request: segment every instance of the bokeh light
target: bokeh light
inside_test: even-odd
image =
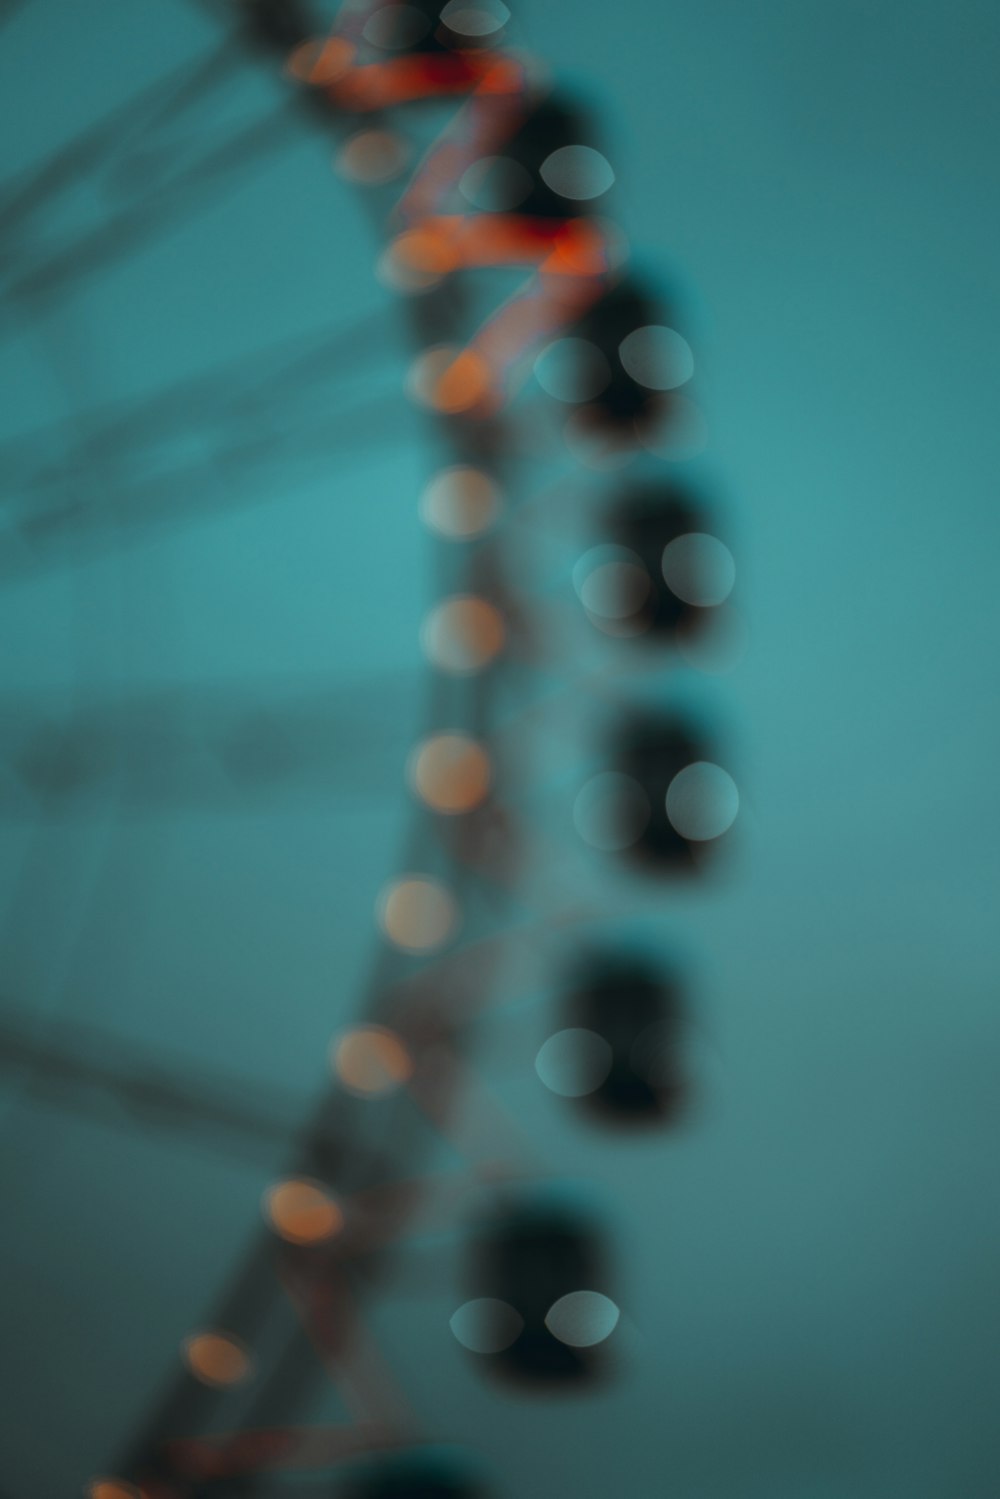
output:
[[[502,29],[510,17],[510,12],[500,0],[475,0],[474,4],[466,0],[450,0],[441,11],[441,20],[454,34],[473,39],[489,38]]]
[[[592,847],[607,852],[622,850],[635,844],[645,831],[651,816],[650,803],[642,787],[630,776],[610,770],[596,775],[585,784],[576,797],[573,809],[574,824],[581,838]]]
[[[505,637],[504,622],[497,609],[487,601],[471,595],[458,595],[443,601],[426,615],[421,632],[421,641],[425,654],[435,667],[450,674],[461,675],[477,672],[492,662],[503,648]]]
[[[426,525],[448,539],[465,540],[482,534],[493,524],[501,505],[500,491],[495,481],[481,470],[465,465],[455,465],[440,472],[425,486],[420,503],[420,515]]]
[[[507,1302],[494,1298],[485,1297],[471,1300],[462,1305],[452,1316],[449,1323],[452,1332],[459,1343],[469,1351],[480,1354],[491,1354],[503,1351],[515,1342],[523,1327],[523,1319],[516,1309]]]
[[[626,372],[639,384],[649,389],[661,391],[675,389],[690,380],[694,372],[694,357],[690,347],[679,333],[664,325],[646,325],[628,334],[619,347],[619,357]]]
[[[578,597],[589,615],[605,620],[626,620],[636,614],[646,603],[651,593],[651,578],[639,555],[627,547],[607,545],[591,549],[578,560],[573,570],[573,581]]]
[[[409,768],[411,784],[422,800],[435,811],[453,815],[470,811],[482,804],[488,794],[491,782],[491,765],[486,750],[476,741],[460,733],[441,733],[427,738],[414,751]]]
[[[561,1030],[550,1036],[540,1049],[535,1060],[535,1069],[541,1081],[550,1091],[564,1097],[582,1097],[591,1093],[605,1081],[612,1067],[613,1053],[609,1042],[595,1032],[588,1029],[574,1027]]]
[[[689,532],[674,539],[665,548],[662,557],[662,572],[668,587],[682,601],[700,607],[714,607],[724,602],[734,587],[736,572],[735,562],[730,551],[721,540],[707,533]]]
[[[494,392],[494,383],[491,369],[485,358],[475,349],[459,349],[453,346],[436,346],[423,352],[412,364],[407,381],[407,389],[412,398],[425,407],[446,415],[456,415],[471,411],[486,401]],[[416,266],[401,265],[404,279],[413,274],[425,289],[446,272],[439,263],[431,269],[421,265],[418,257]],[[393,261],[399,265],[398,240],[391,252]],[[428,249],[426,237],[422,243],[421,255]],[[442,257],[446,258],[447,252],[442,249]]]
[[[320,87],[333,83],[346,75],[353,65],[356,51],[352,43],[343,38],[333,36],[326,39],[305,42],[292,52],[286,64],[288,73],[299,81]]]
[[[454,898],[442,884],[426,876],[414,875],[391,882],[383,891],[378,900],[378,919],[385,936],[394,945],[407,952],[425,953],[443,946],[458,928],[458,909]]]
[[[363,1026],[354,1028],[335,1040],[332,1050],[333,1068],[346,1089],[359,1096],[382,1097],[394,1092],[409,1080],[414,1070],[412,1057],[400,1038],[393,1032],[381,1026]]]
[[[182,1348],[184,1359],[192,1375],[201,1382],[214,1387],[226,1387],[238,1384],[247,1379],[252,1369],[252,1361],[248,1351],[241,1342],[230,1334],[216,1331],[202,1331],[185,1338]]]
[[[544,1323],[555,1338],[571,1347],[592,1347],[606,1340],[617,1326],[620,1316],[619,1309],[611,1299],[598,1292],[590,1290],[578,1290],[562,1296],[550,1307]]]
[[[336,1236],[343,1226],[343,1214],[339,1206],[319,1182],[301,1178],[283,1180],[265,1191],[263,1202],[264,1214],[277,1234],[288,1242],[304,1246],[317,1244]]]
[[[141,1488],[117,1478],[105,1477],[100,1477],[92,1480],[87,1485],[85,1491],[86,1499],[146,1499],[145,1493]]]
[[[615,173],[607,160],[597,149],[581,144],[573,144],[561,147],[551,153],[541,165],[540,174],[545,184],[562,197],[574,200],[588,200],[596,198],[608,191],[615,181]]]
[[[680,836],[690,841],[709,841],[719,837],[731,827],[739,811],[739,792],[732,778],[722,767],[707,761],[695,761],[673,776],[666,793],[666,810],[670,823]]]

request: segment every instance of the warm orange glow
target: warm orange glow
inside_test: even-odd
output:
[[[351,1030],[335,1044],[333,1056],[334,1069],[342,1082],[351,1091],[362,1096],[379,1097],[392,1092],[408,1080],[413,1073],[413,1063],[409,1053],[398,1036],[383,1027],[369,1026]]]
[[[347,109],[370,110],[393,107],[414,100],[474,93],[488,77],[494,80],[483,90],[492,93],[518,92],[523,76],[523,71],[500,70],[495,58],[463,49],[449,52],[411,55],[353,68],[348,75],[341,76],[334,90],[337,101]]]
[[[560,274],[602,276],[610,269],[610,256],[606,235],[596,225],[573,219],[561,226],[550,254],[541,263],[541,270],[550,274]]]
[[[418,794],[433,810],[452,815],[467,812],[480,805],[487,796],[492,778],[489,758],[482,746],[465,736],[457,734],[439,734],[427,740],[419,747],[412,764],[412,780]]]
[[[498,610],[487,601],[470,595],[448,598],[428,615],[423,627],[422,640],[427,657],[442,670],[458,674],[478,671],[490,663],[503,649],[505,638],[504,621]]]
[[[343,77],[351,68],[357,49],[346,39],[333,37],[326,40],[309,41],[296,48],[290,56],[286,65],[288,72],[299,81],[317,86],[327,85]]]
[[[426,876],[409,876],[392,883],[383,892],[379,901],[378,914],[381,927],[389,941],[406,952],[419,953],[432,951],[442,946],[454,932],[458,921],[458,911],[454,899],[444,885]]]
[[[300,1245],[316,1244],[337,1235],[343,1225],[343,1212],[319,1183],[303,1179],[289,1179],[270,1188],[264,1197],[264,1211],[276,1232],[289,1242]]]
[[[447,232],[428,226],[405,231],[392,243],[392,256],[402,265],[423,274],[442,276],[454,271],[459,263],[457,251],[452,238]]]
[[[86,1491],[87,1499],[145,1499],[144,1491],[133,1485],[116,1478],[98,1478],[91,1481],[87,1486]]]
[[[526,86],[527,75],[524,63],[512,58],[490,58],[485,65],[485,70],[476,91],[482,94],[518,94]]]
[[[183,1342],[183,1354],[191,1373],[203,1383],[218,1387],[232,1386],[241,1382],[250,1374],[252,1365],[248,1351],[231,1335],[214,1332],[202,1332],[190,1336]]]
[[[457,355],[444,369],[433,383],[429,392],[429,404],[445,414],[460,414],[471,410],[486,400],[493,388],[492,374],[486,360],[474,350],[468,349]]]

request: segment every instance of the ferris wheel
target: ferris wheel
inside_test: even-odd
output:
[[[632,1324],[620,1283],[614,1177],[655,1166],[648,1142],[683,1136],[711,1091],[714,1046],[695,1005],[697,958],[682,930],[739,828],[729,750],[702,684],[732,648],[734,567],[703,456],[706,439],[682,299],[638,262],[614,213],[614,171],[591,111],[525,46],[500,0],[382,0],[315,13],[283,0],[238,0],[74,17],[67,38],[45,0],[7,15],[0,39],[51,106],[0,199],[6,345],[24,374],[12,403],[0,562],[10,626],[26,643],[0,710],[6,924],[0,1033],[11,1199],[19,1204],[6,1277],[23,1285],[8,1361],[21,1383],[6,1484],[19,1494],[131,1499],[321,1491],[384,1499],[524,1492],[514,1473],[478,1454],[464,1395],[469,1372],[510,1422],[539,1395],[599,1402],[627,1360]],[[600,1146],[595,1181],[565,1170],[566,1140],[583,1130]],[[56,1408],[46,1433],[30,1415],[44,1389]]]

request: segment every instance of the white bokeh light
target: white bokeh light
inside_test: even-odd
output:
[[[646,325],[628,334],[619,347],[619,357],[625,370],[638,383],[652,390],[668,390],[677,388],[690,380],[694,372],[694,357],[689,345],[675,330],[663,325]]]
[[[739,792],[732,778],[722,767],[706,761],[697,761],[687,766],[672,778],[666,793],[666,811],[671,824],[680,836],[690,841],[703,842],[718,838],[733,825],[739,809]]]
[[[516,1309],[502,1300],[487,1297],[470,1300],[457,1309],[450,1319],[449,1326],[457,1341],[469,1351],[480,1354],[491,1354],[503,1351],[517,1339],[524,1325],[523,1319]]]
[[[598,1292],[590,1290],[576,1290],[560,1298],[550,1307],[544,1323],[554,1337],[570,1347],[592,1347],[606,1340],[614,1330],[620,1319],[620,1310],[611,1299]]]
[[[664,579],[675,596],[684,602],[700,607],[715,607],[724,602],[735,584],[736,568],[732,554],[722,541],[708,533],[690,532],[675,538],[664,550],[662,557],[662,571]]]
[[[613,1060],[612,1048],[604,1038],[591,1030],[580,1028],[567,1028],[551,1035],[540,1049],[535,1059],[535,1069],[540,1079],[549,1090],[563,1097],[583,1097],[595,1091],[605,1080],[610,1072]]]
[[[615,174],[608,160],[596,149],[582,144],[572,144],[557,149],[549,155],[541,165],[540,174],[545,184],[562,197],[574,200],[590,200],[601,196],[608,191],[615,181]]]
[[[573,581],[576,592],[588,614],[607,620],[627,619],[638,612],[649,598],[651,587],[650,577],[639,556],[629,548],[608,545],[593,548],[577,561],[573,570]]]

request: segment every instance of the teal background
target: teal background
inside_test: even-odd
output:
[[[627,1374],[583,1404],[499,1395],[471,1380],[447,1333],[448,1284],[384,1306],[378,1324],[403,1383],[440,1434],[482,1452],[510,1494],[670,1494],[692,1499],[986,1499],[997,1491],[996,939],[998,722],[996,708],[997,73],[1000,13],[987,3],[662,5],[526,5],[520,36],[594,101],[619,178],[614,208],[642,257],[686,287],[711,446],[704,465],[726,507],[750,646],[739,668],[705,688],[734,742],[744,805],[738,854],[709,891],[673,898],[663,922],[691,959],[712,1060],[709,1104],[685,1132],[628,1145],[579,1128],[533,1077],[543,1020],[529,1008],[494,1036],[497,1083],[569,1176],[593,1179],[622,1243]],[[348,190],[325,175],[327,146],[306,133],[230,195],[25,319],[4,306],[2,432],[15,435],[68,413],[86,432],[89,411],[316,327],[376,318],[344,373],[344,411],[385,400],[391,436],[262,479],[259,503],[140,537],[104,557],[3,583],[0,616],[4,686],[71,694],[158,681],[278,683],[303,674],[334,678],[376,747],[375,766],[347,768],[339,796],[239,811],[3,825],[3,997],[39,1014],[90,1020],[194,1069],[209,1063],[306,1106],[320,1086],[329,1031],[348,1016],[373,943],[370,912],[407,812],[400,773],[414,731],[429,551],[413,501],[432,456],[399,391],[405,340],[372,273],[373,238]],[[222,1282],[280,1152],[245,1167],[159,1136],[74,1118],[5,1077],[3,1132],[6,1470],[0,1482],[24,1499],[66,1494],[104,1458],[213,1286]],[[0,121],[16,170],[39,160],[143,81],[201,51],[217,33],[200,11],[176,1],[33,2],[0,32]],[[281,91],[249,63],[211,129],[279,102]],[[25,246],[27,252],[95,220],[102,203],[82,184]],[[87,482],[114,483],[113,458]]]

